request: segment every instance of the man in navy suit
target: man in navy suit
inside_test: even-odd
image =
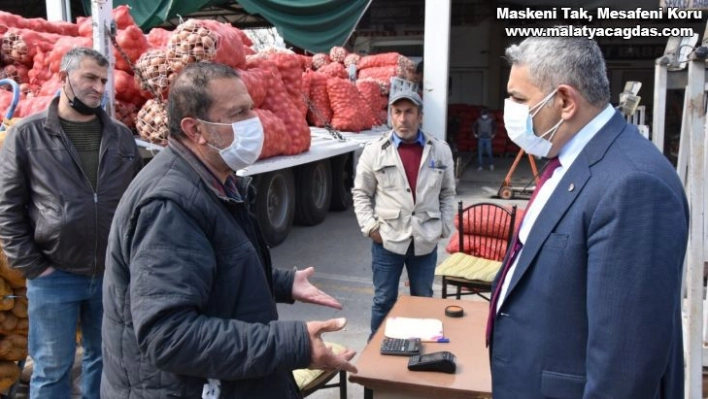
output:
[[[505,52],[512,66],[507,88],[510,96],[505,102],[504,121],[510,137],[527,152],[550,159],[546,179],[530,203],[518,235],[517,251],[510,251],[495,282],[491,311],[489,339],[494,398],[683,398],[683,365],[681,308],[681,274],[687,242],[689,211],[683,188],[677,174],[665,157],[609,104],[610,92],[603,55],[595,41],[584,38],[528,38],[518,45],[511,45]]]

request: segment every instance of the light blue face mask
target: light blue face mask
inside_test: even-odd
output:
[[[550,129],[544,133],[538,136],[534,133],[533,126],[533,118],[548,101],[550,101],[556,93],[558,89],[555,89],[531,109],[528,105],[518,103],[510,99],[505,99],[504,116],[505,128],[510,139],[527,153],[541,157],[546,157],[550,151],[552,147],[551,141],[564,119],[562,119]],[[544,138],[548,135],[548,139]]]
[[[208,124],[226,126],[231,126],[233,131],[234,137],[232,143],[227,147],[223,148],[219,148],[209,143],[206,144],[218,151],[223,160],[232,170],[236,171],[247,167],[256,162],[261,153],[264,142],[264,133],[262,124],[258,116],[230,124],[199,120]]]

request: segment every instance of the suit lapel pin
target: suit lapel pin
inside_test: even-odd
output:
[[[571,183],[568,188],[568,191],[571,192],[573,191],[575,187],[573,183]]]

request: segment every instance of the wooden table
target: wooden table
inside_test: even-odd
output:
[[[385,398],[391,399],[428,398],[491,398],[491,377],[488,351],[485,345],[485,335],[486,323],[489,306],[488,302],[464,301],[446,299],[400,296],[387,317],[437,318],[443,321],[444,334],[451,341],[447,343],[423,343],[422,354],[446,350],[452,352],[456,357],[457,368],[455,375],[436,372],[414,372],[407,369],[408,357],[380,355],[379,351],[384,334],[385,324],[383,324],[363,351],[356,363],[358,374],[350,374],[349,381],[366,386],[365,397],[371,397],[372,390],[376,399]],[[447,305],[457,305],[463,307],[465,314],[460,318],[452,318],[445,315],[444,310]]]

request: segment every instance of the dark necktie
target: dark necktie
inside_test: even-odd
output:
[[[487,322],[486,335],[486,345],[489,346],[495,318],[497,305],[503,284],[509,270],[514,263],[517,256],[520,252],[523,246],[518,237],[519,233],[518,230],[514,236],[512,248],[505,259],[502,266],[502,273],[493,293],[490,302],[490,308]],[[558,157],[549,159],[540,177],[537,185],[530,199],[526,209],[528,210],[542,186],[553,174],[553,172],[561,165]]]

